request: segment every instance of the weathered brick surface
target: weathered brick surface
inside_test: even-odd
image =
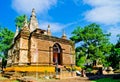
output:
[[[20,49],[28,49],[28,40],[23,38],[20,38]]]
[[[53,49],[52,48],[55,43],[57,43],[61,46],[62,50],[62,54],[61,52],[62,57],[61,62],[62,60],[63,64],[70,64],[74,63],[74,61],[73,57],[71,59],[71,56],[74,56],[72,55],[71,54],[73,49],[72,50],[72,46],[70,45],[57,42],[50,41],[48,40],[44,40],[33,38],[31,38],[31,46],[30,44],[31,48],[30,50],[31,54],[30,52],[31,58],[31,62],[34,62],[35,57],[34,59],[34,57],[36,53],[36,48],[38,51],[38,62],[41,63],[45,63],[50,64],[48,63],[53,63]]]
[[[28,51],[26,50],[20,50],[19,59],[19,63],[28,63]]]

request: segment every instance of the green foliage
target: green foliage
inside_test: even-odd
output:
[[[81,56],[82,57],[76,57],[76,65],[82,67],[80,68],[84,68],[85,58],[85,56]],[[80,56],[79,54],[76,55]]]
[[[0,27],[0,52],[4,52],[5,55],[5,51],[9,49],[11,45],[14,35],[14,33],[7,28],[4,28]]]
[[[116,48],[120,48],[120,34],[117,35],[118,39],[118,40],[115,46]]]
[[[119,65],[120,59],[120,36],[118,36],[119,38],[116,44],[114,45],[112,45],[111,54],[108,58],[108,61],[111,62],[111,66],[115,69],[116,69],[120,68],[120,63]]]
[[[118,80],[117,80],[109,78],[101,78],[103,79],[98,79],[91,82],[120,82],[119,78]]]
[[[0,27],[0,56],[2,59],[2,67],[6,67],[5,66],[7,63],[6,59],[7,57],[8,50],[10,47],[13,39],[14,33],[11,31],[7,29],[9,28],[6,28]]]
[[[15,22],[17,27],[18,26],[20,28],[22,28],[24,24],[25,19],[27,16],[26,15],[22,15],[17,17],[16,16]]]
[[[110,54],[111,45],[109,41],[109,38],[110,34],[104,34],[102,30],[99,25],[92,23],[94,24],[91,24],[87,26],[83,27],[85,28],[78,27],[72,32],[73,36],[70,39],[76,43],[76,44],[79,43],[79,46],[78,44],[76,48],[76,52],[80,53],[78,54],[76,54],[77,57],[76,62],[78,66],[83,60],[83,58],[85,62],[88,63],[92,62],[97,61],[97,63],[101,64],[101,63],[105,62],[105,59],[108,54]],[[90,60],[89,61],[89,62],[86,61]]]
[[[91,72],[93,69],[92,68],[88,68],[87,67],[86,72]]]
[[[120,69],[118,69],[113,72],[115,73],[120,73]]]

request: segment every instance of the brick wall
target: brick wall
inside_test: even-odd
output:
[[[34,59],[36,51],[37,48],[38,52],[37,50],[38,55],[38,59],[37,59],[39,63],[47,63],[45,64],[53,63],[53,49],[52,49],[54,44],[57,43],[61,46],[62,50],[61,56],[62,54],[62,59],[61,60],[64,65],[67,64],[68,65],[69,64],[73,64],[71,63],[75,60],[72,58],[71,57],[72,50],[73,50],[71,45],[67,44],[65,44],[57,42],[46,40],[39,39],[34,37],[32,37],[30,43],[31,41],[30,45],[31,44],[30,48],[31,62],[34,62],[35,57]]]

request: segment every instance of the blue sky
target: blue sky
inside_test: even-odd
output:
[[[61,37],[63,29],[64,31],[65,29],[66,34],[68,37],[68,39],[71,35],[71,33],[75,28],[75,27],[79,26],[83,27],[87,25],[92,23],[96,23],[100,25],[104,32],[107,33],[111,32],[112,34],[110,38],[110,40],[113,44],[114,43],[117,41],[116,35],[119,34],[120,34],[120,0],[1,0],[0,5],[0,25],[3,26],[8,27],[10,30],[15,31],[15,23],[14,21],[17,16],[25,14],[29,17],[30,17],[32,8],[35,8],[37,16],[37,18],[39,22],[39,27],[42,29],[47,29],[48,24],[50,24],[53,37],[54,36],[56,36]]]

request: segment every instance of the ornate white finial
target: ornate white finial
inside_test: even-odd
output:
[[[35,9],[33,7],[32,12],[32,16],[35,16],[36,18]]]
[[[24,27],[28,27],[27,21],[27,17],[25,15]]]
[[[48,25],[48,28],[50,28],[50,25]]]
[[[50,25],[48,25],[48,29],[46,30],[50,31]]]
[[[16,31],[13,39],[12,44],[14,44],[14,41],[17,36],[19,33],[19,29],[17,25],[16,26]]]
[[[66,39],[67,37],[64,30],[63,29],[62,39]]]
[[[48,25],[47,34],[47,35],[51,36],[50,25]]]
[[[17,25],[16,26],[16,31],[18,34],[19,30],[19,29]]]
[[[37,29],[39,28],[38,22],[36,16],[34,7],[32,10],[32,14],[30,18],[30,21],[29,26],[30,32],[32,32]]]
[[[64,29],[63,32],[63,36],[66,36],[65,31]]]

